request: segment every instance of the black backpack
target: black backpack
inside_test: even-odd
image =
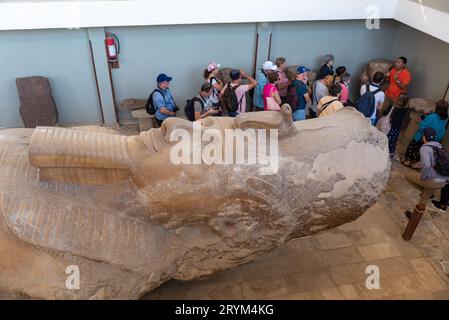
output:
[[[375,95],[381,91],[383,91],[379,88],[371,93],[370,90],[370,84],[366,84],[366,92],[360,98],[356,103],[357,107],[355,108],[360,112],[366,117],[370,118],[371,116],[374,112],[376,106],[375,103]]]
[[[223,99],[225,106],[229,113],[230,112],[236,112],[242,101],[245,95],[244,93],[239,101],[236,94],[236,89],[241,85],[236,85],[233,87],[231,87],[231,83],[228,83],[226,89],[223,94]]]
[[[191,122],[195,121],[195,117],[194,104],[195,102],[199,102],[201,105],[201,111],[205,110],[204,109],[204,103],[201,98],[196,97],[186,101],[186,105],[184,109],[185,114],[188,120],[193,121]]]
[[[165,96],[163,92],[159,89],[154,89],[156,90],[153,90],[149,97],[145,106],[145,108],[146,112],[150,115],[154,115],[156,113],[156,109],[153,102],[153,95],[155,92],[159,92],[164,98],[165,100]]]
[[[435,162],[434,168],[440,175],[445,176],[449,176],[449,153],[446,149],[434,146],[430,146],[433,150],[433,151]]]

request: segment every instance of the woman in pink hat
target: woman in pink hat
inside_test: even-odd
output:
[[[217,75],[219,71],[220,64],[218,63],[213,62],[208,65],[208,66],[204,71],[204,76],[205,82],[207,82],[211,84],[213,88],[212,93],[210,97],[211,102],[214,109],[218,109],[221,111],[220,101],[219,96],[219,94],[223,88],[223,84],[221,82],[217,77]],[[217,114],[215,115],[219,115],[221,114]]]

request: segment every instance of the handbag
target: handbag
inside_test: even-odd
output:
[[[270,96],[269,96],[266,98],[267,108],[268,111],[280,111],[280,106],[277,102],[272,95],[273,95],[273,92],[274,88],[272,88],[270,92]]]
[[[391,116],[394,109],[394,106],[393,106],[390,111],[387,115],[380,118],[376,126],[376,127],[378,130],[386,135],[390,132],[391,128]]]

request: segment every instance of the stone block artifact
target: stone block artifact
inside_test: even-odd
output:
[[[361,83],[362,85],[366,85],[367,83],[372,82],[374,75],[377,72],[381,72],[385,74],[385,75],[388,73],[390,69],[393,65],[393,63],[387,60],[383,59],[374,59],[369,62],[366,68],[363,72],[361,76]],[[382,89],[386,90],[386,86]]]
[[[242,114],[235,118],[207,118],[202,121],[201,131],[213,129],[220,133],[227,129],[240,129],[243,135],[254,129],[278,129],[278,171],[270,175],[258,174],[262,164],[173,164],[170,156],[174,146],[189,141],[173,142],[169,138],[178,128],[192,133],[194,123],[181,119],[169,119],[159,128],[143,132],[136,136],[122,136],[112,132],[79,128],[39,127],[35,129],[0,129],[0,291],[47,299],[136,299],[170,279],[187,280],[207,277],[218,271],[245,263],[284,244],[290,240],[353,221],[374,204],[387,182],[390,166],[387,139],[360,114],[350,107],[332,115],[307,121],[292,122],[290,106],[283,105],[281,112],[263,112]],[[68,285],[66,270],[76,270],[79,274],[79,287]],[[225,150],[229,141],[220,144]]]
[[[58,119],[58,114],[48,78],[37,76],[21,78],[15,79],[18,92],[20,103],[19,111],[25,127],[28,128],[34,128],[37,126],[51,126],[55,125]]]

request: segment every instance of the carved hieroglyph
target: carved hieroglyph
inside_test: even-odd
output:
[[[180,119],[168,119],[162,127],[129,137],[107,132],[50,127],[0,130],[0,290],[45,299],[101,299],[116,298],[135,299],[170,279],[189,280],[208,276],[218,271],[245,263],[284,244],[291,239],[311,234],[320,230],[332,228],[357,218],[373,205],[386,184],[390,167],[386,137],[351,107],[326,117],[293,123],[290,108],[284,105],[281,113],[267,112],[243,114],[235,118],[205,118],[202,129],[215,128],[220,131],[229,128],[279,128],[279,171],[272,175],[259,175],[260,164],[222,165],[218,164],[176,165],[171,163],[169,156],[174,143],[168,138],[175,128],[191,129],[193,123]],[[68,266],[78,266],[80,274],[80,289],[66,288]]]

